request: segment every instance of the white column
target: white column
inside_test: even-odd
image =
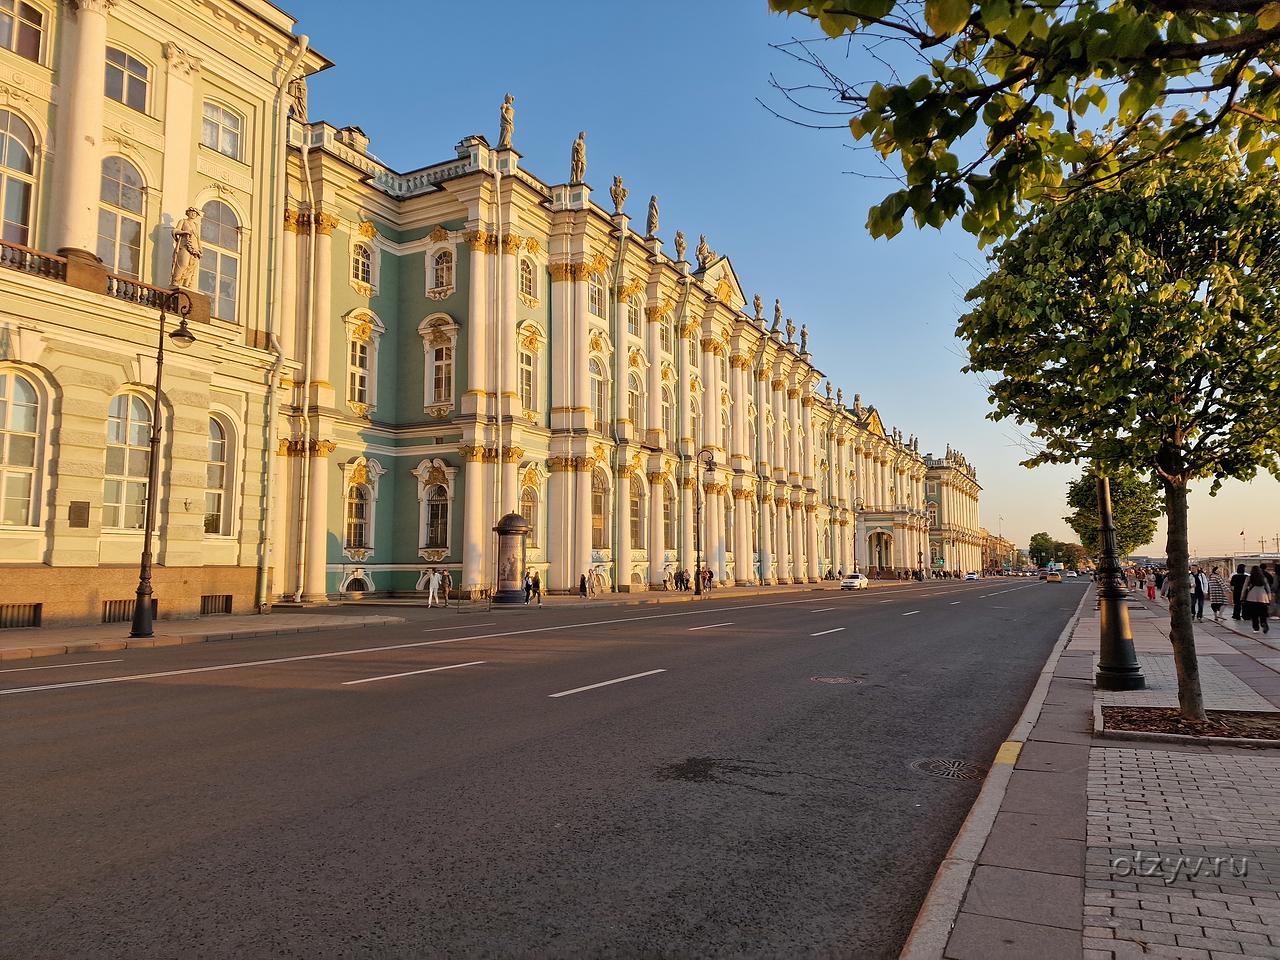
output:
[[[681,520],[680,531],[679,562],[685,570],[692,572],[696,563],[695,551],[694,528],[695,517],[694,498],[695,493],[692,481],[682,478],[679,483],[679,492],[681,500],[680,511]]]
[[[284,219],[282,242],[281,271],[281,298],[279,335],[284,356],[291,359],[295,358],[298,324],[297,308],[298,298],[298,241],[296,213]],[[169,155],[166,151],[166,164]]]
[[[794,583],[804,583],[807,577],[804,559],[804,518],[805,512],[802,504],[792,503],[791,544],[792,574]]]
[[[776,526],[776,533],[774,546],[777,566],[776,580],[780,583],[789,583],[791,574],[790,555],[790,527],[787,517],[787,506],[785,498],[786,488],[784,484],[779,484],[775,497],[774,521]]]
[[[329,461],[322,449],[304,454],[311,457],[308,485],[305,581],[303,585],[303,600],[308,601],[324,600],[327,595],[327,553],[329,530],[328,519],[328,481]],[[340,500],[344,510],[345,502]]]
[[[757,578],[751,546],[749,499],[751,495],[749,491],[735,491],[734,516],[734,535],[735,583],[744,584]],[[739,496],[735,494],[744,494],[747,496]]]
[[[74,27],[70,18],[63,20],[68,39],[61,52],[59,83],[59,105],[54,172],[52,236],[54,249],[69,248],[93,253],[96,247],[97,223],[102,157],[107,19],[115,0],[74,0],[68,5],[75,10]]]
[[[575,520],[572,506],[575,493],[574,486],[574,474],[570,468],[570,458],[563,456],[550,459],[549,466],[551,470],[548,485],[546,517],[550,518],[546,525],[546,555],[549,565],[546,588],[555,591],[571,591],[577,588],[577,576],[574,567],[575,529],[582,524],[580,518]],[[559,518],[570,518],[570,523],[559,522]]]
[[[614,500],[617,513],[617,542],[614,546],[614,558],[616,562],[615,589],[621,591],[630,590],[632,559],[631,522],[631,500],[630,493],[631,475],[629,466],[620,468],[616,475],[614,487]]]
[[[171,224],[177,222],[194,199],[190,189],[190,174],[196,138],[193,128],[195,114],[193,81],[201,66],[201,62],[170,41],[163,46],[166,68],[164,109],[165,147],[162,162],[162,191],[163,213]],[[172,260],[172,236],[168,230],[160,229],[152,278],[157,285],[168,287]],[[290,338],[283,343],[292,344],[297,322],[293,310],[282,310],[283,332]],[[292,272],[282,266],[285,283],[296,282],[296,234],[285,233],[286,242],[292,237],[295,247],[295,258]],[[291,227],[296,230],[297,221],[295,216]],[[100,65],[98,69],[100,77],[104,68]],[[292,355],[286,346],[286,356]]]
[[[313,212],[316,222],[316,243],[315,288],[312,299],[314,311],[312,336],[311,377],[315,403],[320,407],[333,406],[334,388],[330,381],[331,371],[331,329],[335,322],[331,309],[332,289],[331,277],[332,257],[332,233],[337,221],[332,215]]]
[[[656,586],[662,583],[664,576],[664,567],[665,547],[664,538],[665,484],[661,473],[656,472],[647,474],[648,484],[648,547],[649,567],[648,580],[651,586]]]
[[[819,540],[817,527],[818,523],[818,510],[806,508],[804,514],[807,538],[807,555],[808,577],[810,582],[818,582],[821,576],[821,560],[818,547]]]
[[[592,469],[580,463],[574,476],[574,480],[577,490],[577,516],[571,520],[576,539],[570,576],[572,585],[576,590],[581,574],[590,572],[592,552],[591,539],[592,511],[591,503],[592,491]]]
[[[518,345],[516,337],[516,306],[518,271],[518,252],[522,238],[511,233],[502,238],[501,253],[495,257],[495,263],[500,264],[499,293],[499,315],[495,327],[500,333],[501,394],[498,405],[502,413],[502,426],[499,437],[499,446],[509,448],[505,453],[500,450],[502,465],[499,511],[502,516],[519,510],[519,493],[516,480],[519,457],[513,456],[509,450],[515,447],[514,427],[522,411],[518,390]]]
[[[733,357],[730,366],[731,425],[730,454],[745,454],[749,464],[754,462],[754,452],[746,449],[746,422],[748,406],[745,386],[747,374],[738,357]],[[737,577],[740,581],[743,575],[738,571]],[[737,562],[741,565],[740,557]]]
[[[487,580],[484,569],[484,553],[485,535],[484,524],[485,508],[483,448],[476,447],[462,452],[465,459],[464,472],[463,531],[462,568],[460,589],[468,592],[478,590]]]
[[[764,493],[764,498],[759,505],[759,515],[758,519],[759,527],[759,550],[761,555],[762,583],[767,584],[776,582],[776,574],[775,559],[773,553],[773,510],[772,495],[766,485]]]
[[[481,418],[479,423],[484,423],[490,414],[488,399],[491,363],[489,358],[487,312],[489,301],[489,286],[483,230],[478,226],[469,242],[469,276],[470,294],[468,300],[467,390],[461,406],[463,414],[474,413]]]

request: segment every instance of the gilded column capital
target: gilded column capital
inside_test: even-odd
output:
[[[514,233],[509,233],[502,237],[501,244],[503,252],[509,255],[514,255],[520,250],[526,239]]]
[[[162,47],[163,55],[168,63],[170,72],[187,77],[192,76],[200,71],[202,66],[202,59],[192,55],[173,42],[167,42]]]
[[[690,490],[694,489],[696,485],[696,479],[693,477],[682,477],[679,481],[679,485],[681,489]]]
[[[313,214],[314,223],[317,234],[325,236],[330,236],[339,223],[338,218],[332,214],[322,212],[317,214]]]
[[[481,462],[484,458],[485,448],[477,445],[460,445],[458,448],[458,453],[465,462]]]
[[[503,463],[517,463],[524,459],[525,455],[523,448],[516,446],[503,446],[501,453]]]
[[[742,354],[732,354],[729,359],[730,367],[745,370],[749,369],[751,364],[750,358]]]
[[[566,262],[552,262],[549,267],[551,276],[553,282],[562,282],[574,280],[574,273],[573,264]]]
[[[463,240],[476,249],[488,253],[496,253],[498,249],[498,235],[482,230],[470,230],[463,233]]]
[[[796,399],[800,397],[800,390],[797,388],[791,388],[787,390],[787,399]]]
[[[771,388],[775,391],[780,391],[784,390],[786,385],[784,379],[774,379],[771,383]]]
[[[813,406],[815,402],[815,398],[811,395],[807,395],[802,397],[801,398],[801,405],[805,408],[809,408]]]
[[[324,458],[335,451],[337,447],[336,443],[330,440],[312,439],[309,444],[309,452],[312,457]]]
[[[546,462],[549,472],[553,473],[566,472],[573,472],[573,458],[566,456],[549,457]]]
[[[286,207],[284,211],[283,220],[283,226],[285,231],[295,233],[299,233],[303,225],[303,214],[298,209]]]
[[[664,484],[670,476],[666,471],[650,471],[645,475],[651,484]]]
[[[582,472],[590,472],[597,466],[597,458],[590,456],[578,456],[572,458],[573,465],[573,469]]]

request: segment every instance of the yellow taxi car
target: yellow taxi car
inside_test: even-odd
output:
[[[1045,579],[1047,583],[1062,583],[1063,579],[1062,575],[1056,571],[1048,573]]]

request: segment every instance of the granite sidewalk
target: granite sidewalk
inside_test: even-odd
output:
[[[1050,680],[1023,736],[1016,732],[1001,749],[983,790],[937,879],[901,957],[913,960],[1103,960],[1280,958],[1280,750],[1197,743],[1158,743],[1094,737],[1094,698],[1100,703],[1176,705],[1176,685],[1164,606],[1133,598],[1129,606],[1136,648],[1149,689],[1115,694],[1094,690],[1092,681],[1100,624],[1089,593],[1073,629],[1055,653]],[[1280,711],[1280,661],[1271,645],[1209,621],[1195,626],[1207,708]]]

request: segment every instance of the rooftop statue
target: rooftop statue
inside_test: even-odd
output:
[[[656,195],[652,195],[649,202],[646,232],[647,238],[656,238],[659,228],[659,210],[658,199]]]
[[[802,353],[808,353],[808,339],[807,324],[802,324],[800,331],[800,348]]]
[[[497,149],[512,149],[512,140],[514,125],[514,96],[508,92],[505,97],[503,104],[500,110],[500,131],[497,145]]]
[[[687,248],[687,242],[682,231],[677,230],[674,241],[677,254],[677,261],[684,261]]]
[[[713,255],[706,240],[705,234],[700,234],[700,238],[695,253],[696,258],[700,268],[704,269],[708,266]]]
[[[796,330],[795,326],[791,318],[788,317],[786,321],[786,329],[787,343],[789,344],[793,342],[794,337]]]
[[[620,215],[623,211],[623,207],[629,193],[623,185],[623,177],[615,175],[613,179],[610,194],[614,204],[614,211],[615,215]]]
[[[780,303],[780,298],[776,298],[774,308],[774,317],[771,332],[776,333],[780,332],[783,316],[783,312]]]
[[[572,147],[570,184],[582,184],[585,178],[586,164],[585,130],[579,134]]]
[[[763,326],[763,302],[761,297],[758,293],[754,295],[753,303],[756,321]]]

